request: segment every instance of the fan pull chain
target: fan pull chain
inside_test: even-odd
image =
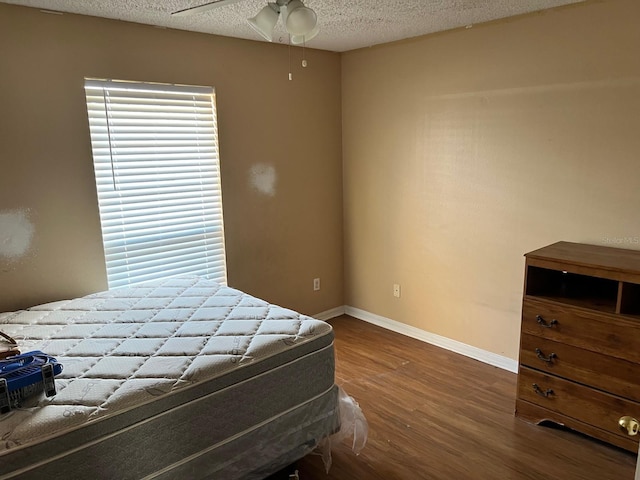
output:
[[[306,41],[305,37],[303,37],[302,56],[302,61],[301,63],[303,68],[306,68],[307,66],[306,53]]]
[[[292,81],[291,56],[291,38],[289,34],[288,54],[288,60],[289,70],[288,77],[289,81]]]
[[[291,50],[292,46],[291,39],[291,35],[289,35],[288,52],[288,62],[289,70],[288,77],[289,81],[293,81],[292,66],[292,57]],[[308,64],[306,57],[306,40],[303,36],[302,49],[302,59],[301,64],[303,68],[307,68]]]

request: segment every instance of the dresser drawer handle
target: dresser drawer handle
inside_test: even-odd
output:
[[[547,323],[547,322],[541,315],[537,315],[536,317],[537,323],[541,326],[545,328],[552,328],[553,326],[558,324],[558,322],[556,319],[552,319],[551,321]]]
[[[633,436],[637,435],[640,429],[640,423],[635,418],[628,416],[624,416],[619,419],[618,423],[621,430],[629,436]]]
[[[544,392],[535,382],[532,386],[535,393],[543,397],[547,398],[555,393],[553,391],[552,389],[548,389]]]
[[[535,351],[536,354],[539,359],[547,363],[548,364],[552,364],[554,360],[558,356],[554,353],[550,353],[548,357],[545,357],[542,351],[538,348],[536,348]]]

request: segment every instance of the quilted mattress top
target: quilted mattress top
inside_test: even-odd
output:
[[[313,339],[331,333],[331,325],[285,308],[273,305],[242,292],[199,277],[177,277],[89,295],[82,298],[45,304],[22,311],[0,314],[0,329],[18,341],[21,351],[40,350],[56,358],[65,367],[56,379],[57,395],[49,398],[42,396],[26,401],[22,407],[0,416],[0,456],[15,448],[49,438],[72,428],[172,393],[292,349]]]

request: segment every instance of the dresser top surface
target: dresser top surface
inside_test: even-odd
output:
[[[637,273],[640,272],[640,250],[634,250],[561,241],[533,251],[524,255],[528,259],[540,259],[556,261],[563,263],[616,271],[631,272]]]

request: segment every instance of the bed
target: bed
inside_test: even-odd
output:
[[[52,397],[38,396],[24,402],[22,406],[0,416],[0,480],[21,478],[74,479],[261,479],[311,452],[319,442],[339,429],[338,387],[334,383],[333,332],[329,324],[269,303],[232,288],[198,277],[177,277],[89,295],[85,297],[37,306],[23,311],[0,314],[0,329],[18,341],[21,351],[40,350],[57,358],[64,368],[54,381],[58,392]]]

